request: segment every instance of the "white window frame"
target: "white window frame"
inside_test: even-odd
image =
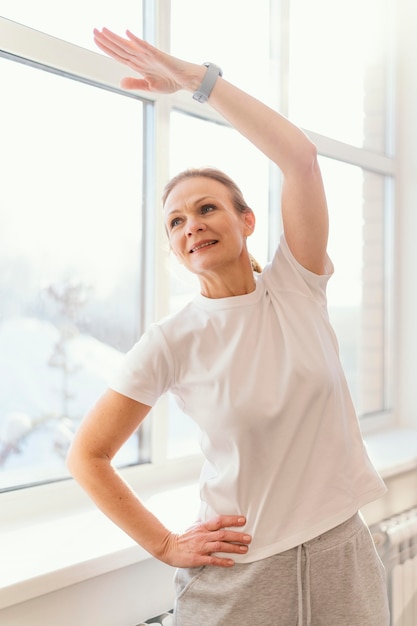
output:
[[[121,93],[120,80],[126,73],[125,69],[111,59],[0,17],[0,46],[3,55],[49,71]],[[170,110],[175,109],[218,123],[225,123],[210,107],[202,107],[186,94],[180,93],[165,97],[144,92],[130,95],[145,102],[146,127],[145,141],[147,153],[146,163],[149,171],[144,182],[145,205],[158,209],[163,186],[168,177],[168,161],[159,157],[168,151]],[[48,515],[53,517],[59,509],[61,515],[90,504],[71,479],[0,494],[1,509],[6,512],[2,521],[7,526],[29,517],[31,523]],[[167,416],[162,402],[152,421],[152,464],[122,470],[123,474],[137,491],[163,488],[171,484],[197,480],[201,464],[200,456],[166,461],[163,444],[167,437]],[[144,223],[147,233],[146,240],[156,242],[146,250],[141,272],[148,297],[140,313],[143,328],[147,327],[151,320],[164,316],[168,307],[167,282],[162,255],[166,236],[164,231],[161,214],[147,215]],[[355,147],[305,129],[307,133],[316,144],[321,155],[347,163],[353,164],[388,177],[395,178],[395,158]],[[287,29],[274,27],[289,18],[289,0],[271,3],[271,32],[280,33],[280,40],[273,42],[275,58],[280,59],[277,76],[285,75],[288,59],[288,42],[283,34]],[[155,2],[155,23],[150,22],[153,33],[147,32],[147,37],[163,49],[169,49],[169,2]],[[366,421],[366,432],[393,425],[392,413],[388,412]],[[275,205],[280,192],[280,178],[271,167],[271,206]],[[271,250],[277,242],[279,215],[270,209]],[[287,107],[287,96],[283,80],[277,90],[277,107],[285,114]],[[29,490],[31,506],[29,516],[27,508]],[[149,11],[150,7],[147,0],[144,8]],[[155,285],[161,286],[157,291]]]
[[[395,155],[396,133],[395,87],[396,79],[395,35],[391,33],[391,37],[387,45],[389,49],[388,53],[387,82],[389,91],[385,94],[387,110],[385,155],[362,147],[358,147],[316,132],[312,129],[302,128],[317,147],[319,156],[326,157],[342,163],[358,166],[367,172],[371,172],[385,177],[385,185],[384,228],[386,236],[384,253],[385,269],[384,302],[385,335],[384,340],[384,409],[371,415],[360,416],[362,434],[370,434],[396,426],[395,407],[395,386],[394,363],[395,319],[394,302],[395,246],[396,237],[395,230],[396,219],[394,214],[396,199],[396,179],[397,165]],[[279,48],[275,52],[275,59],[279,59],[276,72],[280,79],[279,91],[277,93],[277,108],[285,115],[289,115],[289,98],[288,83],[286,79],[289,69],[291,0],[271,0],[271,35],[278,32],[279,42],[272,42]],[[393,0],[390,6],[392,22],[396,23],[395,14],[396,6]]]

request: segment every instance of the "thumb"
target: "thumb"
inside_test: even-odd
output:
[[[121,80],[120,84],[122,88],[130,90],[138,90],[149,91],[149,83],[144,79],[139,79],[131,77],[126,77]]]

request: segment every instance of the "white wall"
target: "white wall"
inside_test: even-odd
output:
[[[417,57],[417,39],[415,35],[415,29],[417,21],[417,5],[414,0],[399,0],[398,5],[399,14],[398,37],[399,62],[398,67],[398,99],[397,122],[399,131],[397,136],[398,178],[397,225],[398,230],[397,247],[396,253],[398,265],[397,279],[398,283],[397,306],[398,325],[397,330],[397,396],[396,400],[397,414],[400,423],[417,426],[417,74],[415,61]]]
[[[173,580],[174,569],[153,559],[149,559],[85,581],[13,606],[0,611],[0,626],[134,626],[143,620],[160,614],[172,608],[174,595]]]

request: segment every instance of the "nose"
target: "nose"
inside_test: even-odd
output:
[[[187,225],[186,232],[188,237],[189,237],[200,231],[202,231],[206,229],[204,222],[197,218],[192,217],[187,221]]]

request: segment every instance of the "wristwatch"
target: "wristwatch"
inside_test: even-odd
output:
[[[218,77],[224,75],[220,67],[213,63],[206,62],[202,64],[207,68],[207,69],[202,82],[198,90],[193,93],[193,98],[200,103],[205,103],[208,99]]]

